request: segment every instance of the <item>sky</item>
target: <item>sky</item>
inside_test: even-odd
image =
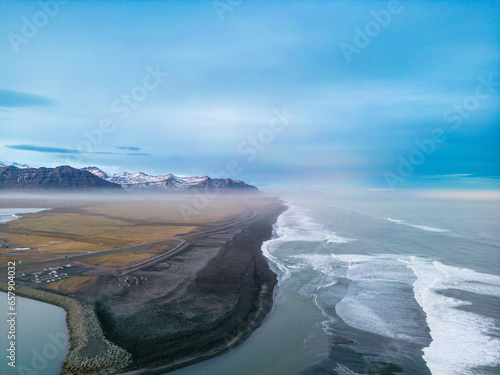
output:
[[[33,166],[95,166],[112,173],[125,171],[194,176],[230,177],[263,187],[357,188],[454,187],[481,189],[500,189],[500,107],[500,1],[239,1],[4,1],[0,2],[0,161],[24,163]]]

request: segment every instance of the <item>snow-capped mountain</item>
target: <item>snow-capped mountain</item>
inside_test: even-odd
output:
[[[18,167],[16,168],[22,169],[29,168],[31,167],[26,164],[23,164],[15,162],[5,161],[0,161],[0,168],[11,166]]]
[[[133,173],[126,172],[110,175],[94,166],[83,168],[83,169],[107,181],[121,185],[125,190],[132,191],[142,191],[147,190],[161,192],[159,191],[180,192],[195,189],[213,191],[240,192],[258,192],[257,188],[239,180],[211,178],[207,176],[201,177],[179,177],[172,174],[153,176],[141,172]]]

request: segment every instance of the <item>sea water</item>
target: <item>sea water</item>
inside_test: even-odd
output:
[[[0,224],[4,224],[21,218],[23,217],[19,214],[28,213],[34,213],[42,211],[47,210],[47,208],[1,208],[0,206]]]
[[[21,297],[16,297],[15,339],[8,338],[10,327],[7,321],[12,315],[7,316],[9,306],[6,293],[0,292],[0,312],[2,316],[0,322],[0,350],[2,354],[0,358],[0,373],[7,375],[59,375],[62,364],[69,351],[70,346],[69,335],[66,325],[66,312],[60,307]],[[15,341],[15,367],[9,365],[11,359],[7,358],[8,349],[11,341]]]
[[[68,331],[66,325],[66,313],[62,308],[45,303],[17,296],[15,298],[15,311],[18,315],[8,315],[10,311],[6,293],[0,292],[0,370],[0,374],[33,375],[59,375],[62,364],[70,348]],[[48,210],[44,208],[0,208],[0,225],[8,222],[21,219],[23,214]],[[15,342],[15,363],[6,356],[10,351],[10,342]],[[15,316],[15,337],[9,337],[10,332],[10,324],[8,320]]]
[[[317,197],[286,197],[289,209],[278,218],[272,239],[264,243],[262,249],[279,278],[274,307],[260,328],[244,343],[231,351],[213,359],[173,372],[177,375],[188,374],[249,375],[332,374],[347,375],[366,374],[471,375],[500,374],[500,201],[426,198],[417,194],[399,194],[392,192],[364,192],[356,195],[334,194]]]

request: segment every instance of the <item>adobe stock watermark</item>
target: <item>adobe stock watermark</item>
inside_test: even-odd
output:
[[[287,108],[283,108],[283,110],[273,109],[273,116],[271,117],[267,126],[263,127],[254,135],[249,136],[237,146],[237,151],[240,156],[245,157],[243,160],[247,163],[252,162],[260,152],[264,151],[269,144],[274,140],[276,136],[288,127],[295,116],[287,112]],[[186,223],[189,223],[192,216],[198,214],[209,205],[210,201],[218,195],[218,191],[211,192],[207,190],[197,190],[193,196],[191,204],[179,203],[178,208]],[[227,162],[222,170],[209,174],[215,178],[226,179],[234,179],[243,171],[242,161],[237,159],[232,159]]]
[[[40,10],[36,12],[30,17],[22,17],[21,20],[22,24],[19,33],[8,32],[7,37],[12,48],[16,54],[20,52],[20,46],[28,44],[39,32],[43,28],[48,24],[50,20],[56,16],[60,10],[60,5],[64,5],[69,3],[69,0],[42,0],[37,3],[40,9]]]
[[[46,373],[45,371],[49,363],[55,359],[59,355],[61,351],[68,351],[68,344],[67,335],[63,332],[58,332],[57,334],[49,333],[47,336],[47,341],[39,352],[36,348],[31,350],[31,359],[23,364],[19,364],[16,368],[17,373],[20,375],[42,375]]]
[[[140,83],[132,88],[129,92],[121,95],[111,103],[110,110],[115,116],[102,118],[97,126],[89,130],[83,130],[82,133],[84,138],[71,150],[75,150],[75,153],[67,156],[67,164],[81,163],[83,160],[83,155],[92,153],[96,147],[100,145],[103,141],[105,136],[110,134],[115,131],[117,119],[123,121],[131,114],[134,109],[138,108],[140,104],[146,100],[151,92],[158,88],[165,78],[168,77],[169,73],[161,71],[160,65],[156,65],[154,69],[148,65],[145,69],[146,73]]]
[[[479,109],[481,102],[487,100],[496,92],[496,88],[500,87],[500,81],[494,81],[494,77],[493,74],[489,74],[487,78],[481,77],[483,76],[478,77],[479,84],[476,87],[473,94],[464,98],[462,102],[455,103],[452,108],[449,109],[443,113],[443,120],[448,123],[452,124],[451,128],[456,131],[462,124],[464,120],[470,117],[471,113]]]
[[[482,75],[477,79],[479,83],[476,87],[473,94],[466,96],[462,101],[454,103],[452,107],[443,112],[443,119],[447,124],[451,124],[450,129],[446,129],[446,127],[438,127],[433,130],[428,138],[415,140],[416,147],[406,157],[399,155],[399,164],[395,172],[387,171],[383,174],[390,189],[395,189],[398,184],[405,182],[407,178],[411,177],[417,168],[423,164],[436,150],[439,145],[445,142],[448,137],[447,132],[459,129],[463,122],[470,117],[472,113],[480,108],[482,102],[490,99],[500,85],[500,81],[494,79],[494,75],[490,73],[486,79]]]
[[[355,32],[352,43],[341,42],[339,46],[348,64],[351,62],[351,56],[354,54],[358,54],[371,43],[372,39],[378,36],[382,30],[384,28],[388,26],[392,20],[392,16],[402,12],[403,8],[399,1],[394,1],[392,0],[387,3],[387,9],[383,9],[377,12],[373,10],[370,12],[372,19],[366,23],[363,29],[356,26],[354,29]]]
[[[241,4],[243,0],[216,0],[212,2],[212,4],[217,14],[220,21],[221,22],[223,22],[225,18],[225,14],[228,12],[232,13],[235,9],[235,8]]]

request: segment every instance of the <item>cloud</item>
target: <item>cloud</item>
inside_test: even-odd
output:
[[[119,146],[121,147],[117,147],[117,149],[123,150],[134,151],[138,151],[142,149],[138,147],[126,146]]]
[[[448,188],[452,187],[467,190],[499,190],[500,186],[500,176],[488,175],[482,176],[466,173],[459,174],[424,175],[420,176],[413,181],[408,183],[411,185],[414,181],[418,186],[419,181],[424,182],[427,188]]]
[[[76,150],[62,148],[50,147],[37,146],[21,144],[22,145],[6,145],[5,147],[16,150],[29,151],[39,152],[46,153],[52,153],[73,154],[80,154],[80,152]]]
[[[106,155],[123,155],[122,153],[112,152],[79,152],[82,154],[89,154]]]
[[[0,107],[27,107],[46,106],[50,106],[54,105],[54,100],[41,96],[22,92],[7,90],[0,90]]]
[[[6,145],[7,148],[16,150],[27,151],[31,151],[45,153],[71,154],[85,154],[108,155],[116,155],[139,156],[152,156],[148,153],[128,153],[108,152],[104,151],[100,152],[85,152],[71,149],[52,147],[37,146],[31,145],[22,144],[20,145]]]

